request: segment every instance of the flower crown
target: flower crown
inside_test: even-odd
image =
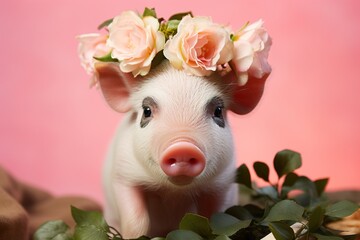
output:
[[[267,59],[271,44],[271,39],[264,27],[261,19],[253,23],[246,22],[237,32],[232,32],[229,27],[212,22],[211,18],[195,16],[190,12],[175,14],[168,19],[158,18],[154,9],[145,8],[143,15],[132,11],[125,11],[114,18],[106,21],[99,26],[99,31],[103,28],[107,29],[107,34],[103,35],[98,33],[84,34],[77,37],[79,44],[78,52],[82,65],[89,74],[93,76],[91,85],[96,85],[95,63],[99,61],[104,62],[118,62],[121,72],[132,73],[134,77],[147,75],[152,68],[159,64],[162,60],[167,59],[174,68],[185,71],[189,74],[199,76],[208,76],[216,72],[223,75],[231,71],[237,76],[239,85],[245,85],[249,76],[260,78],[272,71]]]

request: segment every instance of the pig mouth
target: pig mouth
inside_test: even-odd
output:
[[[193,177],[185,176],[186,175],[182,175],[178,176],[168,177],[168,180],[173,184],[179,186],[183,186],[188,185],[192,183],[194,179]]]

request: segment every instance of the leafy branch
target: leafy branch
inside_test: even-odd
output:
[[[182,218],[178,229],[171,232],[166,236],[151,238],[142,235],[136,240],[182,240],[186,239],[197,240],[213,240],[261,239],[270,233],[278,240],[314,239],[325,240],[334,240],[343,239],[339,232],[326,228],[327,223],[333,222],[350,215],[360,208],[358,204],[345,200],[330,205],[324,194],[328,179],[320,179],[313,181],[307,177],[297,175],[294,171],[301,167],[302,162],[300,153],[289,150],[284,150],[277,153],[273,162],[275,171],[278,177],[275,183],[270,182],[270,168],[265,162],[254,162],[253,167],[257,176],[270,185],[261,188],[254,186],[248,167],[244,164],[239,167],[237,171],[236,181],[239,185],[241,197],[248,195],[252,200],[247,204],[234,206],[221,213],[214,213],[210,219],[196,214],[188,213]],[[49,239],[54,240],[123,240],[121,234],[114,228],[108,225],[100,212],[84,211],[71,206],[71,212],[77,227],[72,231],[63,221],[50,221],[43,224],[36,232],[34,236],[35,240]],[[357,237],[347,235],[346,239]]]

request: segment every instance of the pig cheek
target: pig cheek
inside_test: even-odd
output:
[[[149,178],[148,181],[156,184],[160,184],[165,181],[166,181],[166,177],[162,171],[159,165],[158,160],[159,151],[158,150],[159,141],[157,141],[158,129],[159,126],[156,126],[156,121],[154,118],[146,127],[142,128],[140,127],[140,120],[139,118],[136,124],[139,125],[136,129],[134,136],[134,153],[137,159],[143,167],[147,173]]]
[[[228,123],[226,123],[226,128],[214,128],[211,132],[210,136],[208,136],[208,142],[204,144],[206,147],[205,152],[206,150],[207,161],[204,176],[208,180],[217,177],[219,173],[223,172],[228,167],[233,167],[234,163],[234,154],[232,137],[230,129],[228,127]]]

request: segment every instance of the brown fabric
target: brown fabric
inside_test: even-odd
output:
[[[55,197],[45,191],[36,188],[23,183],[13,178],[10,174],[0,167],[0,240],[24,240],[31,239],[34,232],[40,225],[46,221],[53,220],[62,220],[72,228],[75,224],[71,217],[70,206],[72,205],[84,210],[94,210],[101,211],[100,205],[89,199],[81,197],[66,196],[64,197]]]

